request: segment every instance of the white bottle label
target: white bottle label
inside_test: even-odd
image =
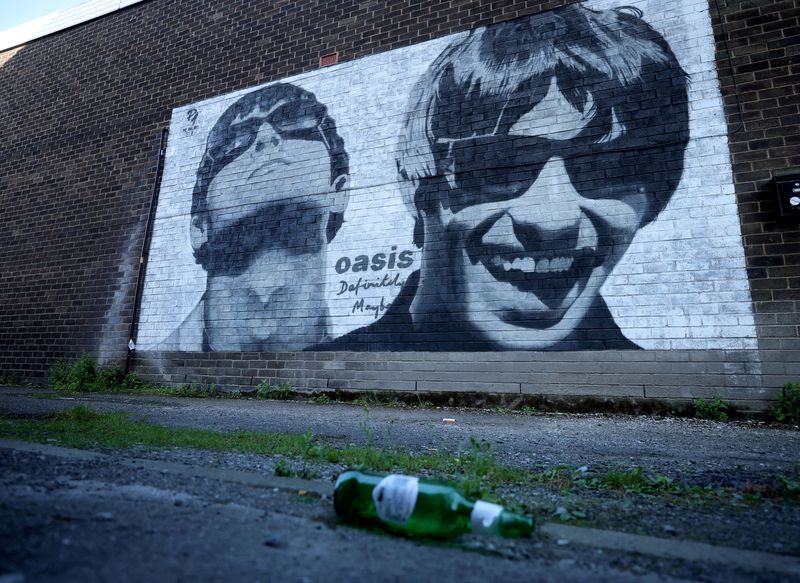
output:
[[[479,500],[475,502],[471,515],[472,531],[479,534],[484,533],[489,533],[493,532],[493,525],[503,510],[503,506]]]
[[[373,499],[378,516],[384,521],[402,525],[407,524],[416,504],[419,488],[419,480],[415,477],[394,474],[385,477],[373,490]]]

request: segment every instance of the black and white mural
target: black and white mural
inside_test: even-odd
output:
[[[725,123],[714,63],[714,45],[706,2],[678,0],[668,5],[651,0],[619,3],[599,0],[569,6],[370,57],[175,109],[139,324],[138,350],[200,351],[405,350],[442,351],[755,348],[755,335],[730,169]]]

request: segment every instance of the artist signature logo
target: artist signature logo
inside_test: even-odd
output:
[[[191,109],[187,111],[186,116],[187,122],[190,124],[182,128],[184,135],[188,136],[192,136],[198,128],[196,121],[199,115],[199,111],[195,108],[191,108]]]

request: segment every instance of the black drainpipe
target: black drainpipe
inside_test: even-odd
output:
[[[728,62],[733,87],[733,91],[735,98],[737,111],[739,119],[738,126],[730,130],[730,134],[738,133],[744,130],[744,124],[742,108],[736,76],[731,52],[728,41],[728,34],[720,7],[719,0],[714,0],[717,14],[721,29],[723,42]],[[727,113],[725,115],[727,122]]]
[[[138,325],[138,317],[140,308],[142,288],[148,255],[149,243],[152,231],[152,224],[157,204],[161,176],[165,154],[165,143],[168,132],[167,128],[162,128],[160,134],[160,140],[157,167],[152,189],[151,201],[139,261],[139,267],[135,291],[134,306],[129,334],[128,348],[125,369],[126,376],[130,371],[130,366],[136,346],[135,341]]]

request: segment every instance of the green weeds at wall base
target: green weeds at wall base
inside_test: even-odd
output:
[[[19,384],[19,380],[17,374],[13,371],[0,371],[0,385],[15,385]]]
[[[51,369],[49,379],[49,387],[58,390],[64,390],[78,392],[119,392],[134,391],[142,387],[142,383],[135,374],[125,374],[119,364],[115,363],[105,367],[98,366],[88,354],[82,354],[74,363],[63,360],[57,361]]]
[[[695,408],[695,418],[724,422],[728,421],[729,417],[728,412],[729,406],[717,396],[709,401],[700,398],[695,400],[694,404]]]
[[[793,383],[787,383],[783,388],[777,404],[770,411],[770,416],[777,421],[781,423],[800,424],[800,383],[797,382]]]

